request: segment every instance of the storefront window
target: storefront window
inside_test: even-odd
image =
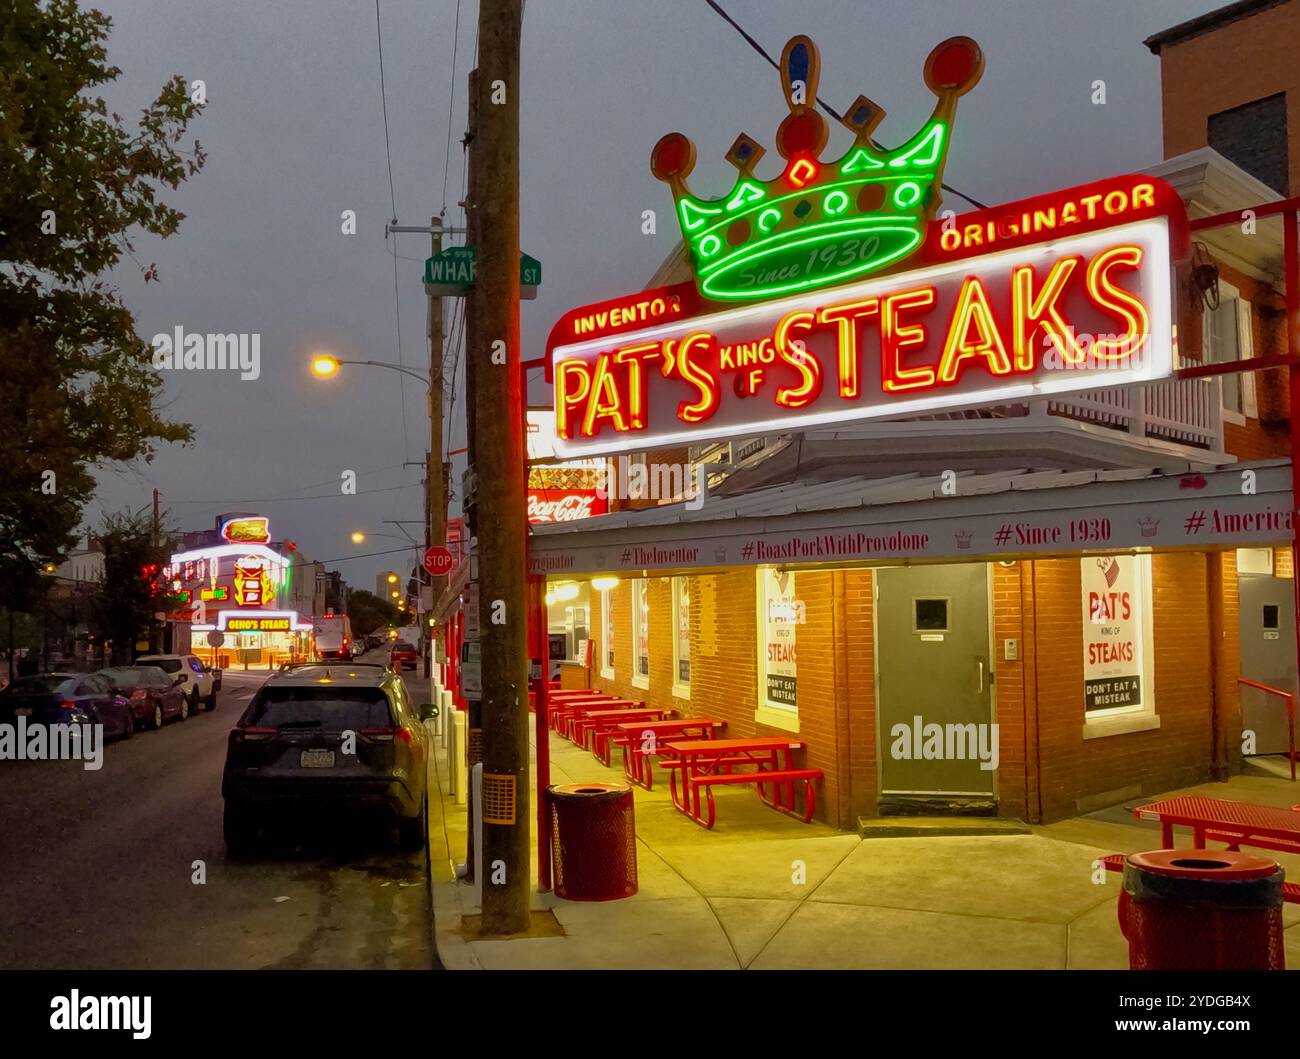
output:
[[[633,664],[632,683],[638,687],[649,688],[649,607],[647,582],[643,579],[632,580],[632,628]]]
[[[1253,357],[1251,304],[1243,299],[1237,289],[1221,279],[1218,285],[1219,302],[1215,307],[1206,309],[1203,316],[1203,346],[1207,363],[1227,363]],[[1247,372],[1237,374],[1228,374],[1220,377],[1223,409],[1243,420],[1245,416],[1257,416],[1253,374]]]
[[[1088,556],[1081,560],[1081,600],[1083,624],[1084,694],[1086,726],[1103,726],[1117,718],[1154,717],[1154,691],[1151,678],[1152,635],[1151,630],[1151,556]]]
[[[796,595],[794,572],[765,567],[758,570],[759,694],[758,720],[788,726],[789,721],[797,716],[797,694],[796,629],[802,608]]]
[[[601,677],[608,679],[614,679],[614,647],[611,590],[600,591],[601,603],[601,630],[600,634],[601,648]]]
[[[688,577],[675,577],[672,584],[673,612],[673,694],[680,697],[689,697],[690,689],[690,582]]]

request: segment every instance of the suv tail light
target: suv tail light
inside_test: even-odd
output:
[[[233,740],[246,742],[265,741],[278,734],[278,729],[274,728],[246,727],[236,727],[230,732]]]
[[[411,733],[403,727],[396,728],[378,728],[361,730],[359,734],[370,741],[392,743],[396,738],[409,745],[413,742]]]
[[[130,699],[137,701],[146,699],[148,694],[145,689],[140,688],[133,690],[130,694]]]
[[[73,701],[62,701],[60,704],[60,708],[64,710],[74,710],[77,708],[77,704]]]

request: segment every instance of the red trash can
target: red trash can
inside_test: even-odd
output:
[[[1118,907],[1120,927],[1130,947],[1130,969],[1138,970],[1284,970],[1282,906],[1283,868],[1271,859],[1229,851],[1190,849],[1136,853],[1127,857]]]
[[[638,890],[633,791],[628,785],[604,783],[577,783],[547,787],[551,819],[551,839],[554,893],[564,899],[578,901],[606,901],[634,895]]]

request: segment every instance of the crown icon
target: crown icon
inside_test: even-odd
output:
[[[793,37],[783,49],[779,70],[789,112],[777,128],[776,147],[786,164],[779,177],[765,182],[754,176],[754,168],[765,152],[759,144],[742,132],[725,156],[739,173],[730,193],[712,202],[692,196],[685,183],[695,163],[695,145],[682,133],[668,133],[652,149],[651,172],[673,190],[681,232],[691,254],[700,293],[715,299],[742,300],[823,287],[877,270],[907,257],[919,247],[939,205],[942,176],[957,100],[979,82],[984,63],[979,44],[967,37],[951,37],[933,48],[924,65],[924,81],[938,99],[932,115],[912,138],[893,151],[880,147],[871,137],[886,111],[861,94],[840,120],[854,135],[853,143],[836,162],[819,158],[829,136],[826,121],[816,109],[821,56],[812,41],[803,35]]]
[[[960,549],[969,549],[973,535],[970,530],[963,529],[955,532],[954,537],[956,547]]]
[[[1146,537],[1155,537],[1158,529],[1159,519],[1153,516],[1147,515],[1137,520],[1141,536]]]

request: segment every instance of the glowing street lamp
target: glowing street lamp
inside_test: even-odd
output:
[[[366,533],[359,531],[355,531],[351,533],[351,539],[354,544],[360,544],[366,540]]]
[[[394,573],[389,573],[387,576],[387,582],[390,584],[396,584],[399,580],[398,576]]]
[[[338,359],[328,354],[318,354],[311,357],[311,372],[319,378],[326,379],[334,377],[338,372],[340,364]]]

